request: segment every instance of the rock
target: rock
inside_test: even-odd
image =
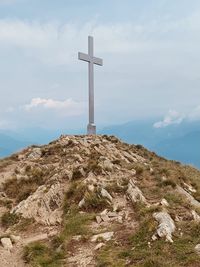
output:
[[[167,181],[167,180],[166,176],[162,176],[161,179],[163,182]]]
[[[10,238],[1,238],[1,243],[3,247],[7,250],[11,250],[13,247],[12,243]]]
[[[195,246],[195,250],[200,257],[200,244],[198,244]]]
[[[155,234],[152,236],[152,240],[155,241],[157,240],[157,236]]]
[[[49,188],[45,185],[40,186],[36,191],[25,200],[24,200],[11,210],[11,213],[19,214],[24,218],[34,218],[36,222],[46,225],[56,225],[61,223],[62,219],[62,206],[64,198],[64,187],[59,183],[55,183]]]
[[[106,171],[110,171],[110,173],[113,169],[113,165],[114,166],[112,162],[108,159],[105,159],[104,161],[99,164],[102,168],[103,169]]]
[[[117,212],[109,212],[106,214],[110,217],[118,217],[118,216]]]
[[[141,202],[145,204],[147,204],[147,202],[140,189],[136,186],[132,180],[129,183],[127,193],[129,197],[133,203]]]
[[[28,156],[28,159],[33,160],[39,159],[42,155],[42,153],[41,148],[33,148],[31,152]]]
[[[102,221],[101,216],[96,216],[96,220],[99,225]]]
[[[153,174],[154,173],[154,169],[150,167],[150,173]]]
[[[108,216],[106,215],[101,215],[101,218],[104,222],[108,222],[110,220]]]
[[[173,220],[170,215],[166,212],[156,212],[158,213],[154,213],[153,216],[159,224],[158,228],[157,229],[157,235],[160,237],[165,237],[166,239],[166,241],[173,243],[172,236],[172,235],[175,230],[175,225]]]
[[[21,237],[19,236],[14,235],[10,235],[10,238],[13,243],[18,243],[21,239]]]
[[[94,192],[95,188],[93,184],[89,185],[88,186],[88,190],[92,192]]]
[[[104,243],[100,243],[96,245],[94,250],[98,250],[102,248],[102,247],[106,245]]]
[[[112,196],[108,193],[108,191],[103,188],[102,187],[101,192],[102,197],[104,197],[108,199],[112,202],[112,198],[113,200]]]
[[[31,243],[40,241],[48,239],[49,237],[47,233],[43,233],[45,234],[41,234],[30,237],[23,240],[23,243],[26,245]]]
[[[81,235],[76,235],[78,236],[75,236],[71,239],[75,241],[80,241],[82,237]]]
[[[168,207],[169,205],[169,204],[166,199],[163,198],[160,203],[163,207],[164,206]]]
[[[186,184],[188,183],[183,182],[185,183],[183,183],[186,190],[192,193],[196,193],[196,189],[192,187],[193,186]]]
[[[195,207],[200,208],[200,202],[198,201],[191,195],[181,187],[179,186],[177,186],[177,192],[184,196],[190,203],[192,205]]]
[[[100,215],[106,215],[108,212],[108,210],[106,209],[102,211]]]
[[[111,240],[114,234],[114,232],[107,232],[103,233],[92,236],[91,241],[91,242],[95,242],[99,240],[102,240],[107,241]]]
[[[196,211],[192,210],[191,213],[193,217],[194,221],[199,222],[200,222],[200,217],[197,213]]]
[[[81,208],[85,205],[85,199],[83,198],[79,203],[78,205],[80,209]]]

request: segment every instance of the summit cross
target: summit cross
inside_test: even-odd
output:
[[[98,58],[94,57],[94,42],[93,37],[89,36],[88,39],[88,54],[83,53],[79,52],[78,55],[78,59],[81,60],[88,62],[89,78],[89,123],[87,127],[87,134],[90,135],[95,135],[96,133],[96,127],[94,121],[94,64],[101,66],[103,66],[103,60],[100,58]]]

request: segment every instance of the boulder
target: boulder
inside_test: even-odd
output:
[[[112,197],[108,192],[108,191],[103,188],[101,190],[101,196],[106,198],[110,200],[111,203],[113,198]]]
[[[114,234],[114,232],[107,232],[99,234],[98,234],[91,237],[91,241],[94,242],[98,241],[99,239],[102,240],[107,241],[111,240]]]
[[[192,210],[191,213],[193,217],[194,221],[199,222],[200,222],[200,217],[197,213],[196,211]]]
[[[1,243],[3,247],[7,250],[11,250],[13,247],[12,243],[10,238],[1,238]]]
[[[195,250],[200,257],[200,244],[198,244],[195,246]]]
[[[166,241],[173,243],[172,236],[172,235],[175,230],[175,225],[173,220],[170,215],[166,212],[156,212],[158,213],[154,213],[153,216],[159,224],[156,234],[160,237],[165,237],[166,239]],[[154,241],[156,238],[155,234],[152,238]]]
[[[132,180],[129,183],[127,193],[129,197],[133,203],[141,202],[145,204],[147,204],[146,198],[145,198],[140,189],[136,186]]]

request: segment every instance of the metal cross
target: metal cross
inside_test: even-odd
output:
[[[81,60],[88,62],[89,68],[89,123],[87,127],[87,131],[88,135],[95,135],[96,133],[96,127],[94,121],[94,64],[101,66],[103,66],[103,60],[99,58],[94,57],[94,44],[93,37],[89,36],[88,39],[88,54],[86,54],[79,52],[78,55],[78,59]]]

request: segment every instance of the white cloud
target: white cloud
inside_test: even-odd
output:
[[[200,105],[198,105],[198,106],[185,113],[184,115],[179,112],[174,110],[170,110],[164,118],[164,119],[155,123],[154,123],[153,127],[156,128],[163,128],[169,126],[173,124],[180,124],[184,121],[199,121],[200,119]]]
[[[157,20],[139,24],[127,23],[104,24],[100,24],[95,21],[91,21],[83,24],[82,25],[69,23],[64,24],[57,22],[42,23],[37,21],[28,21],[17,19],[0,19],[0,46],[4,45],[18,47],[29,50],[33,56],[38,58],[44,62],[58,64],[67,64],[72,62],[72,58],[76,55],[78,50],[82,47],[82,44],[86,44],[86,38],[89,34],[94,35],[96,44],[95,49],[97,53],[112,53],[125,54],[144,51],[157,51],[160,49],[180,49],[180,44],[183,48],[185,42],[181,42],[183,37],[182,32],[185,31],[191,36],[192,33],[195,38],[198,27],[200,28],[200,20],[197,22],[197,15],[193,15],[182,20],[172,21],[163,21]],[[170,33],[173,37],[170,41]],[[164,39],[162,35],[166,36]]]
[[[170,110],[167,115],[166,115],[162,121],[160,121],[156,122],[153,126],[155,127],[153,128],[163,128],[169,126],[173,124],[179,124],[183,121],[184,117],[183,115],[182,115],[178,112],[174,110]]]
[[[84,112],[85,108],[85,104],[82,102],[77,102],[71,99],[67,99],[63,101],[61,101],[50,99],[41,98],[37,97],[39,98],[33,98],[30,102],[30,103],[23,106],[23,109],[28,112],[35,110],[40,108],[48,110],[52,110],[59,113],[59,115],[66,116],[75,116],[80,115]]]

